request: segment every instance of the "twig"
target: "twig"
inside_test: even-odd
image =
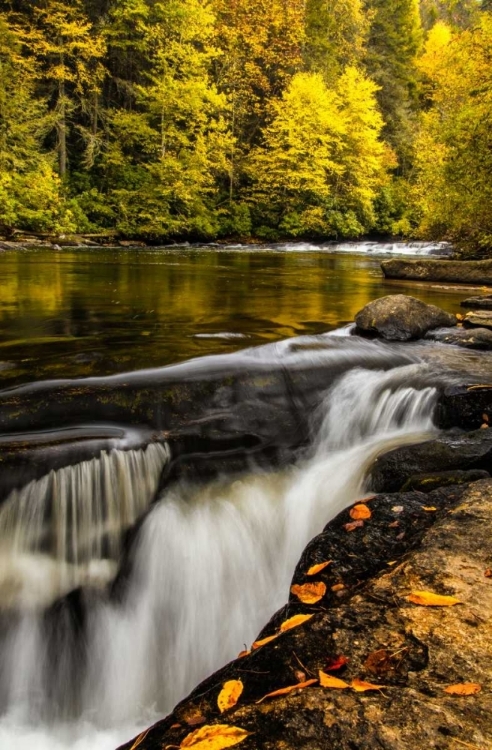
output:
[[[301,667],[305,670],[305,672],[310,674],[314,676],[314,673],[305,666],[298,657],[294,651],[292,653],[298,662]]]

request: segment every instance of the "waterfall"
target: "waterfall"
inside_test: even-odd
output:
[[[423,365],[409,365],[384,372],[356,369],[341,377],[328,392],[320,411],[317,438],[309,453],[286,470],[256,472],[239,478],[216,480],[205,486],[175,485],[163,492],[142,524],[133,547],[133,563],[124,596],[116,600],[101,595],[92,602],[86,617],[81,653],[73,654],[73,642],[58,641],[54,673],[44,622],[37,612],[25,611],[9,629],[4,639],[0,691],[3,696],[5,718],[0,723],[0,746],[62,750],[69,748],[108,750],[167,712],[201,680],[249,646],[268,619],[287,600],[292,573],[307,543],[332,517],[364,493],[366,472],[377,455],[401,444],[422,441],[434,433],[432,417],[437,394]],[[86,560],[103,548],[82,543],[61,545],[64,557],[72,557],[74,547]]]
[[[54,471],[39,480],[34,480],[21,489],[13,490],[0,508],[0,607],[39,607],[70,590],[88,583],[104,583],[113,577],[120,556],[123,534],[145,512],[155,495],[162,469],[169,459],[169,448],[153,442],[144,450],[121,450],[103,451],[99,457]]]

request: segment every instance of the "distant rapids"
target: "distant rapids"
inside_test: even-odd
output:
[[[0,665],[0,747],[12,750],[111,750],[170,709],[204,678],[249,646],[271,615],[287,601],[292,573],[306,545],[336,514],[367,491],[365,476],[375,457],[391,448],[429,438],[435,431],[432,421],[437,395],[423,364],[410,364],[387,370],[351,369],[328,390],[317,415],[316,436],[308,453],[288,469],[256,472],[237,478],[224,478],[200,487],[181,483],[164,490],[149,512],[149,505],[168,455],[164,446],[149,446],[145,451],[108,453],[94,462],[58,471],[13,493],[0,511],[0,538],[4,538],[2,569],[13,577],[0,585],[1,624]],[[113,569],[120,556],[123,531],[147,513],[132,546],[131,564],[123,593],[116,597],[99,590],[82,596],[85,609],[80,621],[70,608],[81,603],[46,609],[55,584],[58,595],[90,582],[90,570]],[[394,356],[388,347],[388,362]]]

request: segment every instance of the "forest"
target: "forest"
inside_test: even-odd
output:
[[[222,0],[0,0],[0,235],[11,239],[21,232],[44,236],[76,234],[138,239],[155,243],[174,240],[253,239],[269,241],[290,238],[324,240],[386,235],[451,241],[468,258],[492,257],[492,4],[487,0]]]

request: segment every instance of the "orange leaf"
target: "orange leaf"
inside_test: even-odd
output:
[[[138,735],[130,749],[131,750],[136,750],[136,749],[143,741],[146,737],[150,731],[150,728]]]
[[[252,645],[252,650],[254,650],[272,641],[278,637],[277,633],[274,635],[270,636],[254,642]]]
[[[288,694],[297,689],[303,689],[319,681],[315,679],[311,679],[306,681],[298,683],[294,685],[279,689],[263,696],[257,703],[260,703],[266,699],[272,697]]]
[[[357,521],[350,522],[344,525],[344,527],[347,532],[351,532],[358,528],[362,528],[364,525],[364,521],[362,520],[355,520]]]
[[[326,592],[326,585],[322,582],[317,582],[315,583],[309,583],[302,585],[293,585],[290,590],[292,594],[298,597],[301,602],[308,604],[312,604],[316,603],[322,599]]]
[[[336,671],[340,669],[345,666],[348,662],[347,657],[343,656],[338,656],[328,662],[325,668],[329,671]]]
[[[407,600],[415,604],[422,606],[453,606],[462,602],[457,599],[450,596],[441,595],[426,591],[415,591],[406,597]]]
[[[370,509],[364,504],[357,504],[350,510],[349,514],[352,519],[357,520],[366,519],[370,518],[372,514]]]
[[[221,750],[241,743],[250,733],[241,728],[222,724],[206,725],[188,735],[184,738],[179,747],[182,748],[193,748],[193,750]]]
[[[489,568],[484,571],[484,576],[488,578],[492,578],[492,569],[490,568]]]
[[[315,575],[320,572],[333,562],[331,560],[311,566],[307,572],[306,575],[310,576]]]
[[[360,680],[356,678],[351,681],[351,686],[354,690],[358,692],[362,692],[374,690],[379,690],[388,686],[383,685],[379,685]]]
[[[237,657],[238,658],[242,658],[250,654],[252,652],[249,650],[244,650],[240,652],[239,653]]]
[[[319,681],[321,686],[325,688],[336,689],[346,689],[350,688],[350,685],[344,681],[336,677],[329,675],[325,673],[321,670],[319,670]]]
[[[451,685],[445,688],[444,691],[449,694],[466,696],[475,694],[481,691],[481,685],[477,683],[463,683],[461,684],[457,684]]]
[[[244,689],[243,684],[241,680],[232,680],[225,682],[218,696],[217,703],[220,712],[222,713],[235,706]]]
[[[437,511],[437,507],[431,506],[422,506],[422,509],[427,512],[433,512]]]
[[[288,619],[281,624],[280,628],[280,632],[284,632],[288,630],[296,627],[311,619],[314,615],[313,614],[305,615],[299,614]]]
[[[334,592],[340,591],[344,589],[345,589],[345,585],[343,583],[339,583],[332,586],[331,589]]]

